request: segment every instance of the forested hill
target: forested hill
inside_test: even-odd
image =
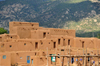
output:
[[[71,29],[75,29],[77,33],[77,36],[85,36],[90,37],[92,36],[92,32],[95,32],[95,37],[98,32],[99,34],[100,28],[100,3],[96,2],[94,2],[87,0],[74,0],[76,1],[72,0],[6,0],[4,1],[0,1],[0,27],[3,27],[8,30],[10,20],[11,21],[21,21],[34,22],[38,22],[41,24],[39,25],[45,27],[58,28]],[[90,34],[91,34],[91,36],[87,35]]]

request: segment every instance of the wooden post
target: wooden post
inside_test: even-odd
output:
[[[61,58],[61,46],[60,49],[60,66],[62,65]]]
[[[69,48],[69,55],[71,55],[70,52],[70,45]],[[70,56],[69,58],[69,66],[70,66]]]
[[[47,48],[47,66],[48,66],[48,46]]]
[[[89,58],[89,66],[90,66],[90,56]]]
[[[99,50],[97,50],[98,54],[98,66],[99,66]]]
[[[84,66],[86,66],[86,57],[87,53],[87,49],[86,47],[85,57],[84,62]]]
[[[67,47],[67,56],[68,54],[68,45]],[[68,64],[68,56],[67,58],[67,66]]]
[[[56,56],[55,57],[55,66],[56,66]],[[56,54],[56,52],[57,48],[55,48],[55,56]]]
[[[83,65],[81,66],[84,66],[84,56],[83,59]],[[83,50],[83,56],[84,54],[84,48]]]

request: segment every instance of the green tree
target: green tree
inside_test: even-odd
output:
[[[100,34],[97,34],[97,38],[100,39]]]
[[[8,33],[7,32],[7,30],[3,29],[5,28],[0,28],[0,34]]]

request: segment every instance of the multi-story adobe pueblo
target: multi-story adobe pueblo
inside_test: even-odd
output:
[[[75,30],[63,29],[51,28],[47,28],[39,27],[39,23],[29,22],[16,22],[12,21],[14,22],[9,22],[9,34],[4,34],[0,35],[0,66],[73,66],[88,66],[97,65],[99,66],[99,62],[100,58],[99,59],[100,51],[99,52],[100,45],[100,39],[94,38],[84,38],[76,37],[75,34]]]

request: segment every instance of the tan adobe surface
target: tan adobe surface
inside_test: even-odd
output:
[[[9,22],[9,34],[4,34],[0,35],[0,66],[83,66],[81,65],[88,66],[99,65],[99,63],[98,63],[100,59],[98,59],[98,58],[100,54],[99,48],[100,46],[100,39],[94,38],[84,38],[76,37],[75,34],[75,30],[66,29],[52,28],[47,28],[41,27],[40,28],[39,23],[34,22],[28,23],[30,22],[18,22],[12,21],[14,22]],[[52,55],[56,55],[56,58],[54,57],[49,56]],[[72,64],[72,60],[74,59],[74,61]],[[90,61],[87,60],[90,59]]]

